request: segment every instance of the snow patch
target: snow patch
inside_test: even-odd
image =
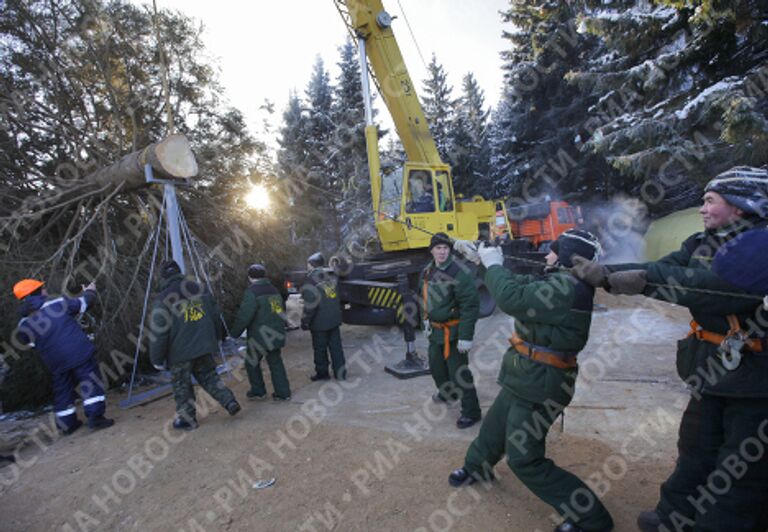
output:
[[[675,112],[676,117],[681,120],[683,120],[687,118],[691,110],[692,110],[699,105],[710,95],[717,92],[723,92],[732,89],[741,85],[743,81],[738,77],[735,76],[726,78],[708,87],[702,91],[692,100],[687,103],[682,109]]]

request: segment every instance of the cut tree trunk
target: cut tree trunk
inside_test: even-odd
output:
[[[183,179],[195,177],[198,171],[196,160],[187,138],[179,133],[169,136],[157,143],[152,144],[141,150],[126,155],[116,162],[93,173],[85,176],[84,180],[91,181],[100,187],[110,184],[118,185],[124,183],[123,190],[140,187],[146,184],[144,168],[147,163],[152,165],[154,177],[169,179]]]

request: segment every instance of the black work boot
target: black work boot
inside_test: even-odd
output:
[[[279,402],[290,401],[291,397],[290,395],[285,397],[279,395],[273,392],[272,396],[273,400]]]
[[[463,467],[453,471],[449,476],[449,484],[454,487],[459,487],[471,485],[477,482],[477,478],[472,475]]]
[[[319,372],[315,374],[311,376],[310,375],[310,380],[314,382],[319,381],[326,380],[330,380],[330,376],[327,372],[325,373],[319,373]]]
[[[189,431],[198,428],[198,424],[195,418],[186,419],[185,417],[179,416],[173,421],[173,428],[179,430],[185,430]]]
[[[78,419],[76,419],[72,426],[66,429],[61,429],[60,431],[63,436],[65,436],[70,435],[76,431],[81,427],[83,423]]]
[[[457,419],[456,425],[459,429],[463,429],[468,428],[480,421],[481,417],[477,417],[475,418],[462,415]]]
[[[266,398],[266,393],[262,394],[258,394],[250,390],[246,392],[246,395],[247,399],[252,400],[262,400]]]
[[[241,406],[236,400],[232,400],[225,407],[230,416],[234,416],[235,415],[241,410]]]
[[[103,416],[96,416],[88,419],[88,427],[94,430],[100,430],[110,427],[115,424],[113,419],[106,418]]]
[[[663,524],[658,513],[654,510],[651,511],[644,511],[639,514],[637,520],[637,527],[643,532],[657,532]]]

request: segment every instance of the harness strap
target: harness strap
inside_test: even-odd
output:
[[[515,348],[518,353],[532,360],[539,362],[561,369],[568,369],[577,367],[577,358],[576,354],[571,352],[565,353],[546,349],[526,342],[515,333],[509,339],[510,344]]]
[[[727,315],[730,328],[727,335],[723,335],[713,332],[705,330],[694,320],[690,321],[691,329],[687,336],[694,336],[699,340],[720,346],[726,337],[742,330],[738,321],[735,315]],[[756,352],[762,352],[764,348],[763,340],[756,338],[748,338],[746,341],[746,346],[749,351]]]
[[[438,322],[431,322],[431,325],[435,328],[443,330],[444,336],[444,352],[443,350],[444,359],[447,360],[450,355],[450,333],[452,328],[458,325],[460,321],[457,319],[453,319],[442,323]]]

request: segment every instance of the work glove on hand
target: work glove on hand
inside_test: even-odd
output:
[[[452,248],[463,256],[468,260],[476,264],[480,264],[480,259],[475,243],[471,241],[465,240],[456,240]]]
[[[504,260],[502,248],[498,246],[490,246],[484,243],[483,243],[477,251],[481,262],[486,269],[496,265],[503,265]]]
[[[424,334],[428,337],[431,333],[432,330],[431,323],[428,319],[422,321],[422,327]]]
[[[645,289],[647,282],[646,278],[647,274],[646,270],[627,270],[609,274],[606,279],[610,293],[617,295],[621,294],[628,295],[632,295],[641,294]]]
[[[305,330],[305,331],[310,329],[310,325],[307,319],[302,319],[300,324],[301,330]]]
[[[458,352],[464,354],[468,353],[471,349],[473,344],[472,340],[463,340],[459,339],[457,344],[457,348]]]
[[[606,281],[607,277],[610,273],[606,267],[578,255],[574,255],[571,259],[573,266],[571,270],[571,274],[582,281],[596,288],[603,287],[607,287]]]

